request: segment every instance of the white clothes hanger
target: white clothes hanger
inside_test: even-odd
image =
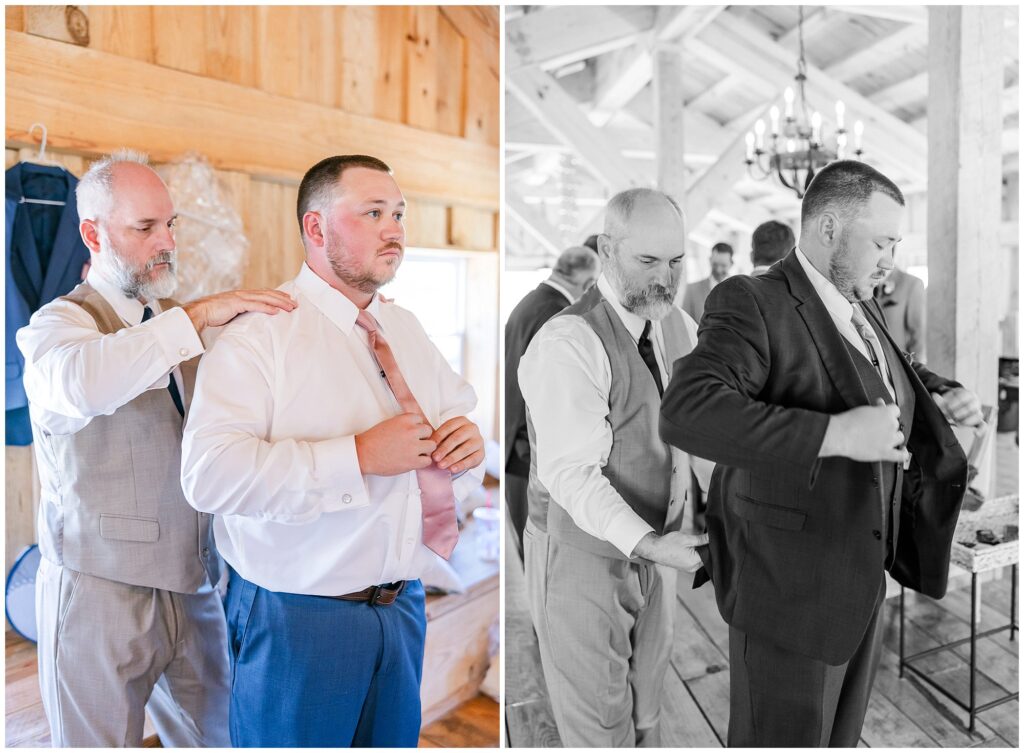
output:
[[[42,123],[36,123],[31,125],[28,134],[30,138],[34,130],[38,127],[42,132],[40,147],[38,153],[34,159],[26,160],[21,161],[35,164],[39,164],[47,166],[55,166],[63,168],[63,166],[47,157],[46,153],[47,137],[48,135],[46,126]],[[30,198],[22,196],[19,203],[48,205],[51,206],[65,206],[66,202],[62,201]]]

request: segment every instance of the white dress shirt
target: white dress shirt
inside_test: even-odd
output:
[[[150,302],[154,317],[142,324],[144,306],[139,300],[128,298],[93,265],[86,280],[110,305],[127,326],[116,333],[101,335],[93,317],[77,304],[59,299],[50,302],[33,314],[28,325],[17,332],[17,343],[25,358],[24,384],[30,404],[30,414],[37,428],[51,435],[69,435],[81,431],[95,416],[109,415],[147,390],[167,389],[171,377],[175,378],[180,394],[185,394],[178,364],[204,352],[204,345],[187,314],[179,307],[162,313],[158,301]]]
[[[219,552],[243,577],[269,590],[316,595],[341,595],[381,583],[418,578],[437,556],[423,545],[420,496],[415,471],[393,476],[361,475],[354,436],[402,412],[373,357],[365,330],[355,325],[358,308],[304,265],[296,278],[278,288],[295,298],[298,307],[291,312],[242,315],[227,326],[202,360],[182,445],[182,485],[187,499],[196,509],[215,514],[214,529]],[[375,296],[367,308],[376,320],[424,414],[433,426],[471,412],[477,403],[473,389],[453,371],[412,314]],[[481,483],[484,470],[479,466],[454,481],[455,497],[462,498]]]
[[[809,280],[825,306],[841,335],[851,344],[870,362],[874,361],[864,340],[852,322],[854,304],[842,295],[830,280],[815,268],[801,250],[797,246],[796,255]],[[877,356],[880,366],[884,373],[884,382],[894,402],[896,402],[896,394],[888,364],[880,347]],[[867,319],[868,315],[861,307],[861,314]]]
[[[608,459],[614,437],[608,420],[611,370],[604,346],[592,328],[579,316],[561,315],[546,322],[531,342],[520,363],[518,377],[535,432],[538,477],[555,503],[561,505],[584,532],[610,543],[629,557],[639,540],[653,530],[626,502],[601,472]],[[603,273],[596,284],[635,342],[639,340],[646,321],[623,308]],[[665,386],[669,376],[660,322],[652,322],[650,337]],[[676,474],[674,499],[682,500],[690,481],[686,474]],[[691,317],[682,312],[687,328],[695,342],[697,326]],[[676,467],[687,467],[685,461]]]

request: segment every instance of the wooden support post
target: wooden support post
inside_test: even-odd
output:
[[[992,40],[1002,38],[1005,9],[997,6],[929,6],[928,238],[927,345],[930,369],[956,379],[977,393],[984,405],[997,405],[997,369],[1000,337],[994,287],[1004,272],[998,268],[1001,258],[999,245],[1002,161],[1000,135],[1002,129],[1001,94],[1003,77],[1001,56],[992,53]]]
[[[686,178],[684,155],[684,132],[683,121],[684,105],[682,52],[676,47],[660,47],[655,50],[653,71],[657,175],[657,186],[676,201],[680,207],[684,207]]]

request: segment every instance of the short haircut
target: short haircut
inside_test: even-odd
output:
[[[784,257],[795,245],[795,236],[793,230],[786,224],[773,220],[769,220],[758,226],[754,231],[752,237],[752,261],[755,266],[770,266]]]
[[[598,258],[588,246],[575,246],[566,249],[560,254],[552,271],[561,276],[572,279],[580,272],[592,272],[597,268]]]
[[[803,198],[801,209],[801,227],[830,209],[845,222],[849,222],[869,200],[873,193],[880,192],[892,199],[901,206],[905,206],[905,200],[901,191],[891,180],[874,168],[862,162],[854,160],[841,160],[830,163],[814,176]]]
[[[98,220],[107,218],[113,206],[113,172],[116,165],[123,163],[133,163],[148,166],[149,160],[147,154],[123,147],[93,163],[77,184],[76,189],[76,206],[80,220]]]
[[[583,246],[590,249],[594,254],[598,253],[598,241],[597,243],[598,235],[594,234],[587,237],[587,239],[583,242]]]
[[[667,201],[675,210],[681,219],[684,215],[678,203],[669,195],[659,190],[647,188],[631,188],[614,195],[609,201],[606,208],[604,228],[606,234],[612,235],[611,230],[618,230],[625,226],[631,217],[638,200],[647,198],[660,197]]]
[[[734,252],[732,247],[729,243],[720,242],[715,244],[714,244],[711,250],[711,254],[718,253],[725,253],[729,255],[730,259],[732,258]]]
[[[306,212],[321,209],[330,202],[332,191],[346,170],[355,167],[360,167],[392,174],[391,168],[384,162],[374,157],[365,155],[340,155],[326,158],[317,163],[306,172],[299,186],[297,202],[297,217],[300,229],[300,234],[304,235],[303,224],[303,217]]]

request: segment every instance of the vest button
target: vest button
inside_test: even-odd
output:
[[[209,549],[204,547],[201,552],[201,554],[202,558],[206,559],[208,558],[210,553]]]
[[[877,477],[878,476],[876,476],[872,478],[872,486],[876,488],[880,487],[879,486],[879,481]]]
[[[876,540],[881,540],[881,532],[878,530],[873,530],[872,533]]]

